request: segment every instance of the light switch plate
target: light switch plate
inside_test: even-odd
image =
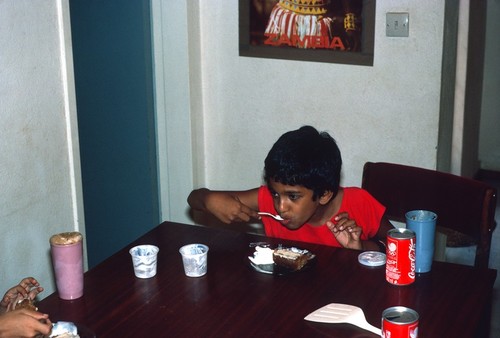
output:
[[[386,13],[386,36],[391,37],[409,37],[409,13]]]

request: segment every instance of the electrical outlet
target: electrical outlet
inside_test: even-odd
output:
[[[386,13],[386,36],[391,37],[409,37],[409,13]]]

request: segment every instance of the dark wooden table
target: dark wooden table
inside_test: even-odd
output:
[[[385,282],[385,267],[370,268],[358,264],[358,251],[279,240],[232,231],[165,222],[89,271],[85,273],[85,295],[76,301],[63,301],[54,293],[38,303],[39,310],[49,314],[52,321],[72,321],[90,329],[99,337],[340,337],[376,337],[376,335],[348,324],[322,324],[302,320],[307,314],[329,303],[345,303],[361,307],[371,325],[380,327],[382,310],[392,306],[403,305],[416,310],[420,316],[419,332],[421,337],[473,337],[486,336],[490,318],[492,289],[497,270],[479,269],[465,266],[436,262],[430,273],[418,275],[415,283],[409,286],[394,286]],[[294,245],[309,250],[317,255],[317,263],[307,270],[282,276],[268,275],[256,272],[248,266],[249,243],[261,241],[276,244]],[[134,277],[129,248],[137,244],[154,244],[160,248],[157,274],[154,278],[142,280]],[[210,248],[208,256],[208,274],[199,278],[189,278],[184,275],[181,257],[178,250],[182,245],[197,242],[207,244]]]

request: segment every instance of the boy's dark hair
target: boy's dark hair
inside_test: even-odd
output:
[[[264,179],[269,187],[271,179],[282,184],[289,185],[301,185],[313,191],[313,200],[321,196],[327,191],[332,191],[336,195],[339,188],[340,174],[342,162],[340,151],[334,139],[326,132],[319,132],[314,128],[310,126],[303,126],[300,129],[288,132],[282,135],[273,146],[269,152],[265,160],[264,175]]]

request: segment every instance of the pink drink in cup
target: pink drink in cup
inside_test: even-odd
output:
[[[53,235],[50,239],[52,259],[55,275],[57,289],[60,298],[66,300],[71,300],[79,298],[83,296],[83,251],[82,244],[83,236],[78,232],[65,232],[59,234]]]

